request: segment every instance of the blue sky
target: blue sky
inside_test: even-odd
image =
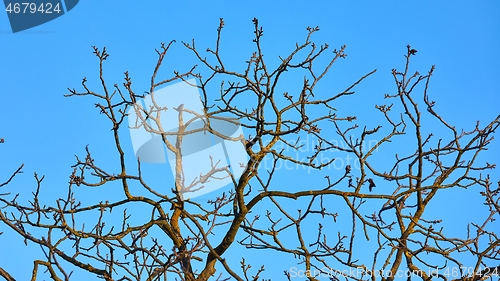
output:
[[[486,124],[499,114],[498,76],[500,69],[500,2],[496,1],[223,1],[214,2],[128,1],[81,1],[70,13],[45,24],[13,35],[5,12],[0,11],[0,93],[2,100],[0,136],[7,141],[0,146],[0,181],[21,164],[25,163],[24,173],[5,189],[28,199],[35,185],[33,172],[46,176],[47,201],[64,193],[75,155],[84,156],[84,148],[88,144],[96,158],[101,155],[104,165],[115,166],[105,160],[117,155],[112,150],[112,138],[107,121],[93,106],[95,101],[90,98],[64,98],[68,87],[81,90],[81,78],[87,77],[92,88],[98,87],[98,65],[90,46],[107,47],[110,56],[105,65],[105,74],[109,85],[123,82],[123,72],[128,70],[138,93],[146,91],[156,60],[155,48],[159,48],[161,42],[177,41],[166,61],[165,69],[187,70],[195,62],[180,42],[195,39],[201,50],[214,46],[219,18],[224,18],[226,24],[222,39],[222,53],[228,64],[241,69],[252,50],[252,18],[257,17],[264,29],[263,46],[267,57],[272,60],[291,51],[296,43],[304,40],[307,26],[318,26],[322,29],[312,39],[319,44],[327,43],[334,49],[346,44],[347,59],[338,62],[329,75],[335,92],[343,90],[358,78],[376,68],[376,73],[356,88],[358,103],[343,104],[359,114],[360,122],[372,122],[375,104],[382,104],[384,93],[395,93],[391,68],[403,69],[407,43],[419,51],[413,58],[412,68],[426,74],[432,65],[437,65],[430,87],[431,98],[437,102],[436,110],[448,121],[460,128],[472,129],[478,119]],[[22,280],[28,280],[26,260],[40,250],[26,246],[1,226],[0,231],[7,233],[0,237],[0,251],[13,253],[10,257],[2,254],[0,265]],[[483,161],[498,163],[499,141],[492,144]],[[83,201],[95,199],[96,190],[77,190]],[[468,196],[458,193],[448,195],[457,206]],[[282,270],[269,270],[269,277],[280,281]],[[474,217],[474,211],[457,208],[470,218]],[[279,177],[277,183],[285,186],[291,182]],[[127,152],[133,154],[129,140],[125,137]],[[262,253],[255,251],[248,254],[258,258]],[[442,212],[443,206],[434,206],[436,212]],[[100,197],[110,191],[98,190]],[[429,131],[443,129],[428,127]]]

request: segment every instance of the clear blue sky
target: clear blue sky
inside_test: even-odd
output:
[[[402,69],[407,44],[418,50],[411,67],[425,74],[435,64],[436,69],[430,88],[431,98],[437,102],[436,109],[451,123],[461,128],[472,129],[478,119],[487,123],[499,114],[500,32],[500,2],[496,1],[275,1],[148,1],[121,1],[81,1],[70,13],[45,24],[13,35],[5,12],[0,10],[0,94],[2,99],[0,115],[0,136],[7,141],[0,146],[0,182],[21,164],[25,163],[24,173],[0,192],[21,193],[21,198],[28,199],[35,185],[33,172],[46,176],[45,189],[51,193],[46,199],[64,196],[75,155],[83,156],[85,145],[89,144],[95,157],[102,157],[102,161],[113,168],[115,164],[105,162],[112,148],[111,135],[107,121],[93,106],[94,100],[90,98],[64,98],[68,87],[81,90],[80,80],[87,76],[90,86],[97,90],[98,65],[90,46],[106,47],[110,55],[105,68],[108,85],[121,84],[124,71],[129,70],[137,92],[146,91],[156,60],[155,50],[163,42],[178,40],[166,61],[168,68],[187,70],[194,61],[179,43],[195,38],[201,50],[214,46],[219,18],[223,17],[226,23],[222,38],[224,58],[236,67],[241,67],[249,56],[252,45],[252,17],[258,18],[265,31],[262,44],[269,59],[291,51],[297,41],[303,41],[307,26],[319,26],[322,30],[312,39],[319,44],[327,43],[335,49],[346,43],[348,57],[335,66],[329,77],[338,92],[374,68],[379,71],[356,89],[360,103],[350,105],[359,108],[360,122],[370,122],[375,111],[373,104],[382,104],[384,93],[394,93],[395,89],[391,72],[392,68]],[[0,253],[0,265],[20,280],[29,280],[32,264],[27,261],[40,250],[35,247],[25,247],[23,241],[0,225]],[[484,160],[499,164],[500,142],[494,142]],[[106,190],[77,190],[82,201],[95,199],[95,194],[106,197]],[[267,277],[281,281],[283,268],[269,268]],[[456,217],[474,218],[474,211],[457,207]],[[449,200],[457,206],[468,197],[452,193]],[[125,149],[133,153],[129,139],[125,136]],[[247,255],[259,258],[262,253],[254,250]],[[287,186],[287,179],[277,178],[280,185]],[[465,231],[464,224],[456,223],[457,228]],[[443,205],[434,209],[441,213]]]

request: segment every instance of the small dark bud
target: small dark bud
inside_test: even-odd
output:
[[[373,179],[369,178],[371,179],[368,179],[369,185],[369,191],[372,192],[373,187],[377,187],[376,186],[373,180]]]

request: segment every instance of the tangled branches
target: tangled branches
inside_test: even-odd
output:
[[[68,96],[89,96],[97,100],[96,107],[109,120],[118,157],[114,160],[119,166],[118,170],[106,170],[87,146],[84,159],[77,157],[70,176],[66,195],[48,206],[39,202],[44,178],[35,174],[36,188],[28,205],[7,193],[0,194],[1,209],[0,220],[29,243],[39,244],[46,258],[34,260],[32,280],[37,280],[39,267],[45,267],[52,280],[69,280],[74,270],[84,271],[106,280],[167,280],[167,273],[183,280],[260,280],[265,274],[265,265],[253,268],[247,253],[264,250],[277,256],[292,256],[300,262],[282,266],[287,280],[299,276],[314,281],[325,275],[334,280],[393,280],[403,268],[421,280],[450,279],[443,271],[451,267],[459,269],[457,280],[481,280],[491,277],[499,267],[499,240],[492,223],[500,215],[499,188],[485,172],[494,168],[494,164],[478,164],[480,152],[486,150],[500,124],[500,116],[483,126],[479,124],[470,131],[459,131],[436,112],[428,93],[434,66],[424,75],[410,72],[410,61],[418,52],[408,45],[404,71],[392,70],[397,91],[384,97],[394,103],[375,106],[384,120],[371,128],[358,126],[356,115],[340,115],[335,104],[353,95],[355,87],[376,71],[369,72],[336,94],[316,90],[337,60],[346,58],[346,45],[332,51],[321,69],[315,62],[328,56],[329,45],[317,45],[310,40],[319,27],[308,28],[306,38],[276,65],[265,61],[262,44],[264,32],[257,19],[253,20],[255,49],[240,72],[228,67],[220,50],[224,22],[221,18],[214,48],[205,49],[208,57],[195,46],[195,41],[182,43],[201,63],[184,72],[175,71],[171,78],[157,81],[159,70],[174,41],[161,45],[150,83],[149,106],[141,106],[139,100],[147,97],[135,93],[130,75],[125,71],[124,83],[110,88],[105,80],[104,63],[109,55],[105,49],[93,48],[99,63],[100,93],[91,90],[85,77],[82,82],[83,92],[70,88]],[[224,140],[241,143],[249,161],[241,164],[241,174],[235,175],[234,168],[210,156],[208,169],[190,180],[185,171],[182,143],[188,136],[200,132],[209,133]],[[157,136],[173,156],[174,177],[167,190],[149,182],[143,174],[141,161],[123,149],[126,130],[139,128]],[[467,233],[449,235],[441,218],[427,211],[431,203],[440,200],[438,194],[451,189],[470,189],[484,198],[487,214],[481,222],[470,222]],[[201,93],[202,114],[184,104],[172,108],[162,105],[155,96],[160,87],[174,82],[187,83]],[[74,197],[74,187],[114,188],[118,197],[87,205],[83,204]],[[189,192],[201,191],[209,182],[228,179],[232,187],[228,191],[212,191],[213,199],[201,203],[189,197]],[[314,171],[307,180],[308,184],[296,190],[284,187],[279,183],[300,173],[297,169],[280,169],[284,163]],[[214,124],[219,119],[239,125],[250,135],[231,135],[217,130]],[[354,160],[322,177],[315,177],[336,163],[335,153],[341,153]],[[162,127],[162,115],[170,112],[177,116],[178,131],[170,131]],[[423,125],[423,114],[433,118],[441,132],[423,133],[431,129]],[[289,77],[289,73],[304,73],[299,87],[287,89],[287,81],[298,81],[296,76]],[[22,169],[21,165],[0,187],[11,184]],[[405,147],[395,154],[393,143],[404,139]],[[135,113],[132,128],[125,125],[131,111]],[[0,276],[7,280],[15,279],[0,267]],[[316,145],[304,151],[304,139]],[[446,129],[451,137],[440,136]],[[188,126],[196,122],[200,125],[194,129]],[[424,104],[426,111],[419,108],[419,101]],[[216,100],[213,92],[219,88]],[[383,154],[384,161],[376,160]]]

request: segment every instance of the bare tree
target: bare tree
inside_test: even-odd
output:
[[[35,174],[36,190],[30,203],[22,203],[7,193],[0,194],[1,209],[0,220],[30,243],[40,245],[46,259],[34,261],[32,280],[37,280],[39,267],[44,267],[53,280],[69,280],[74,270],[85,271],[105,280],[167,280],[167,273],[176,275],[178,280],[258,280],[266,277],[264,265],[254,264],[243,257],[257,251],[265,251],[277,256],[294,256],[300,260],[294,264],[280,264],[288,281],[294,278],[317,280],[327,276],[330,280],[394,280],[403,269],[410,280],[485,280],[495,275],[500,266],[500,242],[493,222],[500,214],[500,181],[496,184],[485,172],[494,168],[494,164],[477,164],[480,153],[488,148],[500,123],[500,115],[485,125],[478,124],[470,131],[460,131],[437,113],[427,93],[434,66],[424,75],[410,72],[410,62],[417,52],[408,45],[403,71],[392,70],[396,88],[395,93],[384,96],[395,103],[374,106],[381,112],[381,124],[372,128],[358,125],[356,115],[340,115],[334,104],[354,94],[353,88],[376,71],[369,72],[335,95],[315,90],[316,86],[328,82],[327,73],[337,60],[346,58],[345,45],[331,53],[328,44],[316,45],[311,38],[320,28],[307,28],[306,38],[276,64],[266,62],[262,48],[263,30],[254,18],[254,51],[241,72],[227,67],[220,49],[224,22],[221,18],[214,48],[205,49],[208,57],[193,42],[183,43],[201,63],[184,72],[175,71],[172,77],[158,81],[157,76],[170,47],[175,41],[161,45],[148,92],[152,104],[143,107],[138,100],[146,97],[133,90],[131,77],[126,71],[124,84],[111,87],[105,81],[104,62],[109,56],[105,48],[93,48],[99,62],[101,91],[90,90],[85,77],[82,82],[83,92],[70,88],[68,96],[89,96],[97,100],[96,107],[109,119],[118,156],[115,160],[120,169],[111,171],[102,168],[87,146],[84,158],[77,157],[65,196],[46,206],[39,199],[44,178]],[[182,143],[186,137],[200,131],[243,144],[249,160],[240,164],[243,169],[241,175],[234,175],[228,166],[214,160],[210,169],[189,181],[184,175]],[[150,184],[142,174],[141,161],[122,149],[122,138],[127,137],[127,112],[135,112],[134,128],[156,134],[175,157],[175,175],[171,187],[166,191]],[[430,203],[440,199],[436,195],[444,190],[465,188],[483,196],[486,207],[482,221],[470,222],[467,232],[450,235],[436,214],[426,212]],[[279,163],[286,163],[316,171],[327,169],[334,164],[335,158],[322,158],[336,151],[352,157],[353,162],[324,177],[310,179],[307,188],[293,192],[283,187],[275,179],[294,171],[279,169]],[[204,111],[202,115],[186,107],[167,108],[155,102],[155,91],[174,82],[188,83],[200,92]],[[98,187],[119,186],[120,199],[83,206],[74,196],[74,186]],[[198,202],[185,195],[221,178],[231,179],[232,186],[229,192],[213,192],[213,200]],[[237,124],[252,134],[235,136],[222,133],[212,124],[218,120]],[[173,110],[179,115],[177,131],[162,129],[161,115]],[[287,91],[283,90],[288,73],[303,74],[302,87]],[[423,114],[432,119],[442,131],[428,133],[422,122]],[[243,249],[240,261],[228,260],[229,248]],[[404,140],[407,151],[394,152],[393,142]],[[307,137],[315,147],[304,152],[300,141]],[[0,187],[15,183],[15,176],[21,172],[22,165]],[[337,226],[337,233],[326,230],[339,219],[348,222]],[[15,279],[0,267],[0,276],[7,280]],[[113,211],[120,212],[120,219],[107,219]],[[304,158],[294,157],[298,151],[309,154]],[[368,251],[357,245],[372,245],[374,250]],[[383,153],[386,160],[383,164],[375,158]],[[213,101],[213,89],[218,89],[217,99]],[[194,128],[188,127],[196,122],[201,125]],[[452,274],[444,268],[457,269]],[[441,136],[445,130],[451,137]],[[141,214],[132,212],[140,207]]]

